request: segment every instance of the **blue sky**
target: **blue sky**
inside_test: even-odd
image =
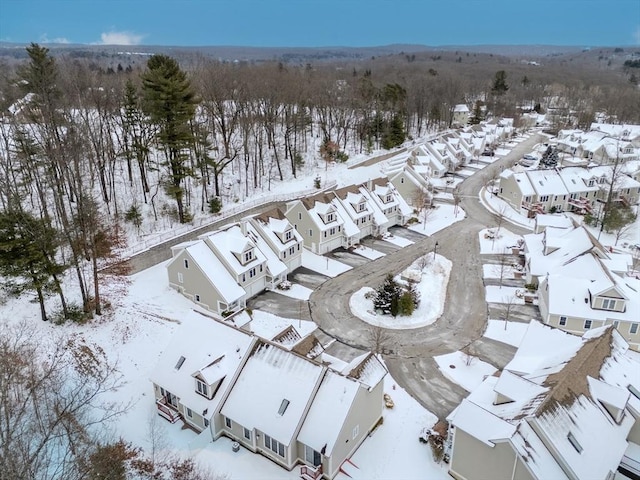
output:
[[[640,0],[181,0],[0,0],[0,40],[16,42],[61,42],[197,46],[203,45],[280,46],[372,46],[398,43],[427,45],[536,44],[592,46],[640,45]]]

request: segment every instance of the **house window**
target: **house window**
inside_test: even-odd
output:
[[[548,195],[544,195],[540,197],[540,201],[543,202],[547,202],[549,200],[549,196]]]
[[[264,446],[273,452],[280,456],[285,458],[284,445],[269,436],[265,434],[264,437]]]
[[[334,235],[336,232],[336,228],[334,227],[333,226],[330,230],[330,235]]]
[[[179,283],[183,283],[183,275],[182,273],[178,273],[177,275],[178,281]]]
[[[401,178],[400,183],[403,184],[404,182],[404,178]]]
[[[298,214],[299,221],[300,220],[302,219],[302,215],[300,211]]]
[[[230,418],[226,417],[225,418],[225,426],[230,429],[232,428],[232,420]]]
[[[602,304],[602,308],[608,310],[614,310],[616,305],[616,300],[612,299],[604,299]]]
[[[321,463],[321,454],[310,447],[306,445],[305,446],[305,458],[304,456],[305,461],[313,465],[314,466],[319,466]]]
[[[570,443],[578,453],[581,453],[583,449],[582,447],[577,440],[570,431],[567,436],[567,438]]]
[[[584,329],[588,330],[589,329],[592,327],[592,320],[588,320],[587,318],[584,323]]]
[[[195,300],[196,302],[200,302],[200,296],[199,294],[195,294]]]
[[[358,206],[358,211],[364,211],[366,207],[364,203],[360,203]]]
[[[289,241],[292,237],[292,232],[293,231],[289,230],[285,232],[285,240]]]
[[[209,427],[209,420],[205,418],[204,420],[204,424],[205,428]]]
[[[561,316],[559,320],[559,325],[561,326],[565,326],[567,321],[567,317],[565,316]]]
[[[352,435],[352,439],[356,439],[359,433],[359,425],[357,425],[353,428]]]
[[[290,247],[289,250],[289,254],[293,255],[295,252],[295,247]]]
[[[298,243],[297,248],[298,252],[300,249],[300,243]]]
[[[252,437],[251,432],[252,434],[251,430],[247,429],[248,428],[243,428],[243,435],[245,439],[250,440],[251,440]]]
[[[245,264],[253,259],[253,250],[252,250],[245,252],[244,257]]]
[[[636,334],[638,331],[638,323],[632,323],[630,326],[629,333],[632,334]]]
[[[186,409],[187,413],[187,416],[190,418],[192,418],[192,410],[188,408]]]
[[[196,378],[197,388],[197,392],[206,397],[208,397],[208,385],[201,381],[197,379]]]
[[[242,275],[242,282],[245,282],[246,280],[246,275],[244,272]]]
[[[311,228],[309,231],[309,237],[312,237],[313,235],[313,231]]]
[[[334,214],[332,213],[328,213],[326,217],[327,218],[327,222],[332,222],[334,219]]]
[[[256,275],[256,269],[255,267],[249,270],[249,277],[252,278]]]
[[[391,195],[387,195],[386,198],[385,203],[388,203],[392,201],[392,197]]]
[[[328,237],[327,236],[327,231],[322,232],[324,233],[324,238]]]
[[[286,258],[287,254],[287,253],[285,250],[283,253],[283,258]]]
[[[184,265],[185,269],[188,269],[189,268],[189,264],[188,259],[184,259]]]
[[[618,329],[619,321],[615,320],[613,323],[614,328]]]

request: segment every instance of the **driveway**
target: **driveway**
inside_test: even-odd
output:
[[[311,295],[310,304],[313,319],[325,333],[345,344],[360,348],[373,348],[371,327],[350,313],[349,302],[351,295],[362,287],[379,285],[388,273],[399,273],[420,256],[432,252],[437,240],[438,252],[453,261],[443,314],[434,324],[421,328],[405,330],[385,330],[384,346],[386,350],[385,361],[394,379],[425,407],[440,418],[446,417],[467,394],[462,388],[449,381],[439,372],[432,357],[468,347],[486,361],[501,369],[516,352],[513,347],[482,338],[488,312],[484,291],[478,233],[482,229],[495,224],[495,218],[479,201],[478,194],[485,180],[499,174],[501,170],[511,165],[540,141],[538,136],[534,135],[513,149],[508,155],[463,181],[456,189],[461,197],[461,205],[467,215],[465,219],[452,225],[429,237],[416,238],[414,244],[348,271],[321,284]],[[509,229],[517,234],[529,233],[520,227],[509,225]]]

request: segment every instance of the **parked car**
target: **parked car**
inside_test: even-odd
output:
[[[486,149],[488,150],[484,150],[481,155],[484,156],[493,156],[495,155],[493,151]]]
[[[534,156],[530,154],[527,154],[522,157],[526,160],[530,160],[535,161],[537,158]]]

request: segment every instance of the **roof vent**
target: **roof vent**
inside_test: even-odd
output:
[[[183,356],[181,356],[175,366],[175,369],[178,370],[180,369],[183,364],[185,360],[185,357]]]
[[[288,399],[283,399],[279,409],[278,411],[278,415],[283,416],[290,402]]]

